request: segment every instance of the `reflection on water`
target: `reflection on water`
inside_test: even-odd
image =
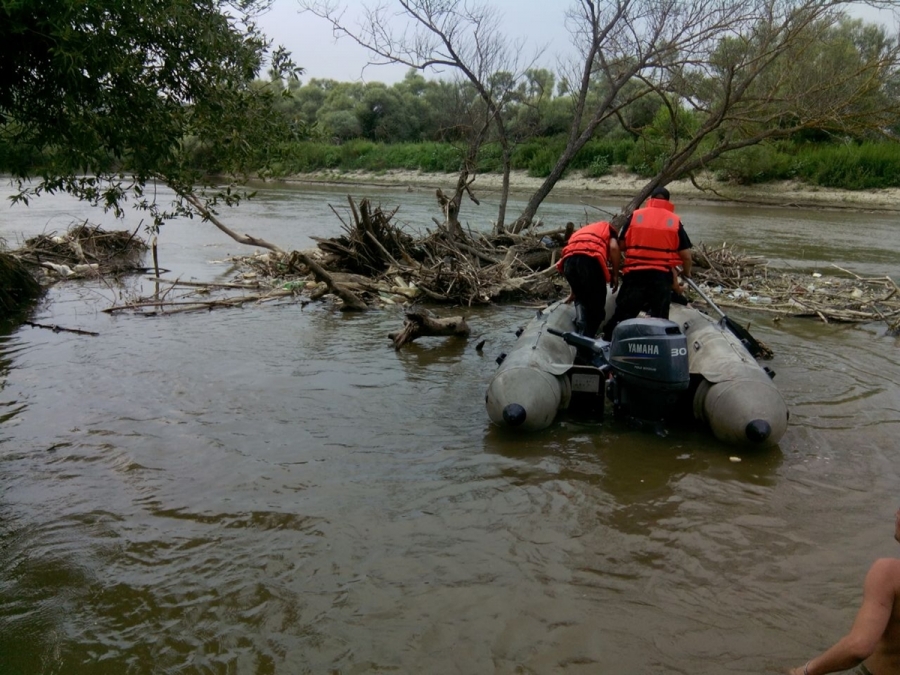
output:
[[[395,353],[387,335],[403,326],[402,310],[343,315],[322,305],[261,307],[155,319],[105,315],[101,310],[128,288],[86,283],[53,288],[33,320],[98,332],[95,338],[22,327],[0,338],[0,651],[3,675],[40,673],[637,672],[781,672],[843,635],[853,617],[863,573],[874,557],[893,554],[891,514],[896,507],[900,398],[897,343],[874,329],[752,316],[754,333],[774,348],[776,381],[791,408],[791,423],[778,448],[737,454],[700,430],[675,428],[665,439],[608,419],[594,424],[568,418],[538,434],[523,436],[490,426],[483,404],[487,381],[533,309],[514,307],[440,309],[465,316],[474,333],[469,340],[423,338]],[[336,231],[322,192],[277,190],[258,201],[258,236],[295,246]],[[226,273],[216,261],[237,248],[194,223],[164,230],[167,263],[177,273],[210,279]],[[695,240],[736,240],[747,229],[729,209],[696,208],[685,215]],[[829,215],[767,210],[753,226],[761,248],[780,245],[782,214],[792,230],[830,227]],[[833,237],[818,237],[816,258],[869,266],[864,249],[843,250],[847,214]],[[76,207],[48,203],[35,222],[13,210],[0,233],[55,226]],[[582,207],[553,203],[546,215],[570,213]]]

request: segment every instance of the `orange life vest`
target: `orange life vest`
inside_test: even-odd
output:
[[[586,225],[572,234],[563,250],[562,255],[556,266],[558,271],[562,273],[564,260],[574,254],[581,254],[591,256],[599,261],[603,270],[606,282],[609,283],[611,278],[609,270],[607,257],[609,249],[610,233],[610,224],[604,220]]]
[[[665,199],[650,198],[645,207],[634,211],[630,222],[625,231],[623,246],[625,253],[625,259],[622,269],[623,273],[640,270],[655,270],[668,271],[682,262],[678,252],[680,219],[674,212],[674,205]]]

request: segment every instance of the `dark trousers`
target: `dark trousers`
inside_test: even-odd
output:
[[[651,317],[668,318],[669,308],[671,300],[673,279],[671,271],[645,270],[638,270],[623,275],[620,289],[616,298],[616,308],[612,317],[604,328],[603,337],[607,341],[611,338],[612,332],[616,325],[622,321],[634,318],[642,311],[646,311]]]
[[[607,292],[607,283],[601,263],[597,259],[587,255],[575,254],[567,257],[563,264],[563,274],[568,282],[575,297],[576,310],[583,321],[583,326],[578,327],[581,333],[589,337],[594,338],[605,317],[605,308]]]

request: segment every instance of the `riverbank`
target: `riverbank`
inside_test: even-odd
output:
[[[900,211],[900,188],[857,191],[821,188],[794,181],[781,181],[749,186],[716,182],[711,176],[699,179],[696,184],[686,180],[673,182],[668,185],[674,202],[724,202],[786,207],[844,209],[876,211]],[[350,172],[324,171],[290,176],[282,180],[287,183],[293,183],[359,186],[372,185],[409,191],[442,189],[446,193],[456,186],[457,174],[427,173],[416,171],[391,170],[382,172]],[[596,195],[622,199],[624,204],[646,184],[646,179],[631,174],[615,172],[599,178],[588,178],[581,176],[566,177],[558,182],[550,197],[578,197]],[[530,196],[544,180],[532,177],[523,172],[514,172],[511,176],[511,192],[518,196]],[[501,190],[502,177],[498,174],[479,174],[471,187],[476,195],[486,196],[497,193]]]

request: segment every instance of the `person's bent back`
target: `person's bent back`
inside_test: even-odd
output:
[[[612,291],[617,290],[620,258],[615,229],[607,222],[601,221],[584,226],[572,234],[563,250],[561,258],[557,264],[557,270],[565,276],[571,288],[571,293],[567,301],[575,301],[582,324],[576,327],[582,334],[594,338],[605,317],[605,308],[608,284],[612,284]]]
[[[636,317],[643,310],[653,317],[668,318],[673,282],[673,270],[681,265],[684,276],[690,276],[692,265],[690,251],[692,245],[671,202],[668,190],[659,187],[654,189],[644,208],[635,211],[620,233],[619,244],[624,255],[622,287],[617,298],[615,313],[604,329],[604,338],[609,340],[616,325],[624,320]]]

